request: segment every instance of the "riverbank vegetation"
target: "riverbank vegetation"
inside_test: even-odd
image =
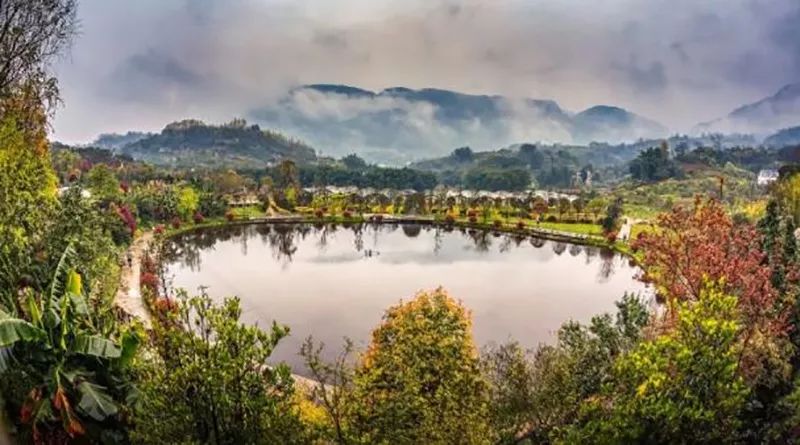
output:
[[[744,151],[725,158],[715,152],[694,154],[693,163],[707,166],[687,172],[688,153],[679,154],[666,170],[652,169],[652,161],[672,157],[660,147],[646,152],[632,168],[639,179],[600,193],[586,186],[569,194],[449,194],[429,186],[434,177],[411,169],[388,172],[348,158],[346,167],[412,191],[390,194],[331,191],[323,173],[315,173],[319,192],[305,190],[302,167],[286,159],[257,175],[226,169],[172,170],[97,151],[50,149],[45,130],[58,92],[48,64],[68,44],[75,28],[75,1],[14,0],[0,4],[0,18],[22,33],[0,33],[0,55],[13,63],[0,74],[0,440],[42,444],[93,443],[503,444],[752,443],[797,443],[800,439],[800,316],[797,230],[800,177],[789,169],[767,193],[751,186],[751,172],[729,163],[746,158],[761,166],[763,153]],[[272,352],[292,327],[246,325],[235,297],[215,304],[207,295],[191,296],[170,287],[155,258],[144,258],[139,281],[154,317],[151,331],[115,306],[120,271],[130,266],[124,252],[143,229],[162,234],[192,226],[298,213],[310,218],[353,220],[390,214],[424,217],[441,224],[469,224],[488,230],[552,229],[593,236],[615,246],[624,227],[631,231],[623,244],[637,260],[661,305],[653,309],[638,295],[621,295],[615,314],[599,314],[586,323],[565,320],[554,342],[528,352],[513,341],[480,350],[473,339],[469,309],[441,288],[419,293],[387,309],[363,352],[345,340],[337,359],[327,363],[322,357],[323,347],[310,338],[301,351],[313,381],[294,376],[288,366],[270,361]],[[552,184],[566,183],[573,173],[552,161],[557,155],[578,166],[569,154],[520,149],[540,181],[553,173]],[[472,171],[476,168],[503,168],[503,159],[456,150],[446,162],[479,163],[464,169],[468,181],[497,184],[498,176]],[[651,219],[648,224],[625,224],[633,207]],[[259,129],[248,128],[255,138],[269,137]],[[522,183],[520,174],[504,178]]]

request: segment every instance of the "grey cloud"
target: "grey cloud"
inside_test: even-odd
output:
[[[615,64],[614,67],[623,73],[629,85],[638,92],[651,93],[661,93],[667,88],[668,82],[664,64],[658,61],[651,62],[649,65],[640,66],[638,59],[632,55],[626,64]]]
[[[800,18],[797,0],[607,0],[588,7],[585,0],[492,1],[386,0],[264,0],[259,2],[239,0],[139,0],[135,2],[81,1],[83,32],[70,57],[58,66],[67,105],[55,121],[56,137],[68,141],[90,140],[99,132],[121,129],[155,130],[168,121],[188,117],[223,121],[252,109],[274,106],[292,86],[311,83],[342,83],[378,90],[389,86],[436,87],[482,94],[500,94],[513,98],[551,98],[575,111],[597,104],[619,105],[668,124],[674,130],[687,129],[697,122],[720,116],[736,106],[772,93],[782,85],[800,79],[800,38],[796,24]]]

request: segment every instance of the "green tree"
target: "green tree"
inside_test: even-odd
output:
[[[96,199],[104,206],[108,205],[112,202],[118,202],[122,195],[119,181],[112,170],[106,164],[98,164],[90,169],[86,176],[85,181],[89,190]]]
[[[164,314],[165,321],[156,323],[153,350],[142,358],[139,368],[142,396],[140,405],[136,412],[136,430],[131,434],[135,443],[286,444],[302,442],[302,433],[294,398],[294,383],[287,365],[270,366],[267,361],[281,339],[288,335],[288,328],[275,324],[267,331],[240,323],[241,309],[238,298],[227,299],[218,307],[206,295],[189,298],[182,295],[178,310]]]
[[[548,443],[558,438],[563,431],[577,419],[581,402],[598,394],[604,382],[610,378],[615,359],[638,344],[643,326],[650,320],[645,304],[637,297],[626,294],[617,304],[617,315],[613,317],[607,314],[594,317],[587,326],[572,322],[564,323],[558,333],[558,341],[553,345],[540,346],[532,356],[514,343],[488,349],[482,356],[483,369],[490,383],[490,417],[493,429],[500,443],[515,444],[527,439],[535,443]]]
[[[606,209],[606,215],[602,222],[602,226],[605,233],[610,233],[619,229],[620,221],[623,210],[623,199],[620,197],[616,197]]]
[[[354,411],[354,424],[361,429],[365,443],[417,444],[490,443],[487,419],[487,385],[480,372],[479,362],[471,332],[471,323],[466,309],[441,289],[428,293],[420,293],[412,300],[387,309],[383,323],[372,333],[372,340],[355,375],[355,399],[360,401]]]
[[[683,173],[679,166],[674,160],[670,159],[668,148],[665,143],[658,147],[651,147],[641,152],[630,164],[629,170],[633,178],[641,181],[652,182],[664,180],[670,178],[682,176]]]
[[[748,396],[748,387],[739,371],[740,343],[737,338],[742,329],[736,298],[723,293],[718,284],[708,284],[697,301],[680,303],[677,312],[676,326],[665,334],[639,344],[635,349],[621,357],[614,366],[613,377],[603,391],[603,396],[589,400],[584,405],[584,422],[570,432],[564,443],[591,443],[614,444],[640,443],[659,444],[686,443],[736,443],[739,439],[740,413]]]
[[[42,241],[46,220],[56,201],[56,179],[50,164],[50,160],[44,142],[37,143],[29,138],[21,127],[22,124],[15,115],[8,113],[0,121],[0,256],[12,264],[17,264],[25,258],[32,256],[33,246]]]
[[[588,202],[586,206],[587,211],[588,211],[593,215],[595,220],[597,220],[600,214],[606,209],[607,205],[607,201],[600,197],[595,197]]]
[[[184,186],[177,189],[177,211],[181,218],[187,220],[191,218],[199,208],[200,197],[193,187],[189,186]]]

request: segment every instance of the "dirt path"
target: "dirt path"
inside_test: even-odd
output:
[[[139,279],[141,270],[141,263],[143,255],[150,247],[153,241],[153,232],[146,232],[135,240],[133,244],[129,247],[127,254],[131,260],[129,266],[126,260],[121,272],[120,285],[115,300],[116,305],[132,317],[140,318],[147,329],[151,326],[151,317],[148,309],[145,304],[141,294]]]

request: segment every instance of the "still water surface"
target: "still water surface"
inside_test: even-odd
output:
[[[494,233],[439,229],[429,226],[384,224],[348,227],[299,225],[246,225],[202,230],[173,238],[167,245],[165,261],[173,285],[195,293],[203,285],[214,299],[235,295],[241,297],[245,321],[267,326],[274,320],[291,327],[291,335],[281,343],[272,357],[286,362],[302,373],[302,361],[297,354],[304,339],[310,335],[326,344],[330,356],[339,348],[345,335],[360,347],[364,347],[386,308],[419,292],[442,286],[471,309],[475,339],[481,345],[514,339],[529,347],[553,341],[556,330],[566,320],[588,321],[593,315],[614,310],[614,303],[626,292],[648,294],[644,286],[634,279],[637,272],[626,259],[601,249]]]

